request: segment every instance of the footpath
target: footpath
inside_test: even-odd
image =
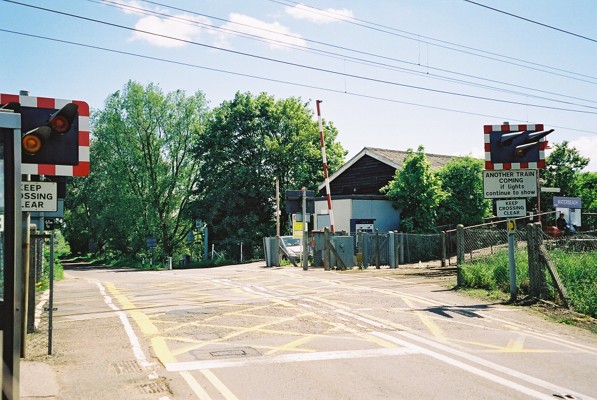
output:
[[[48,321],[47,312],[39,319],[36,333],[26,335],[26,357],[20,362],[20,398],[25,400],[42,399],[46,400],[61,399],[73,400],[82,399],[125,399],[129,400],[144,399],[170,400],[168,387],[163,378],[158,378],[158,363],[154,364],[156,369],[149,377],[147,369],[140,366],[134,356],[130,341],[124,330],[118,313],[109,307],[104,296],[100,292],[97,285],[86,280],[66,275],[65,279],[55,284],[54,315],[52,334],[52,355],[48,355]],[[40,303],[47,308],[48,303]]]

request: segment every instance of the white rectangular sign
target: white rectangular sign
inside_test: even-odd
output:
[[[529,197],[537,197],[537,170],[529,169],[523,170],[483,170],[484,198],[506,198]]]
[[[513,200],[496,200],[496,213],[498,217],[514,218],[515,217],[522,217],[526,216],[526,199],[515,199]]]
[[[52,212],[57,211],[57,182],[21,182],[21,203],[22,211],[27,212]]]

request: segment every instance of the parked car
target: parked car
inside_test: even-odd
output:
[[[295,238],[291,236],[281,236],[281,246],[285,249],[288,256],[296,258],[300,257],[302,251],[301,240],[300,238]]]

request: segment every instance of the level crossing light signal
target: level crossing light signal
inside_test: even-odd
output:
[[[26,132],[22,136],[22,163],[39,164],[77,165],[79,163],[78,150],[79,145],[78,140],[79,135],[78,118],[78,106],[73,103],[68,103],[58,110],[54,109],[21,106],[21,131]]]
[[[545,149],[549,143],[544,138],[555,130],[554,129],[544,130],[543,124],[515,125],[504,124],[502,125],[484,125],[486,164],[486,169],[536,169],[545,167]]]

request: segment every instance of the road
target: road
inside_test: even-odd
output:
[[[545,399],[564,398],[591,399],[597,397],[597,335],[547,320],[523,307],[512,307],[473,299],[451,290],[454,277],[409,275],[403,270],[328,271],[296,268],[264,268],[261,263],[198,270],[136,271],[81,266],[68,269],[64,280],[57,283],[54,331],[56,355],[54,361],[64,399],[190,399],[213,400],[348,399]]]

